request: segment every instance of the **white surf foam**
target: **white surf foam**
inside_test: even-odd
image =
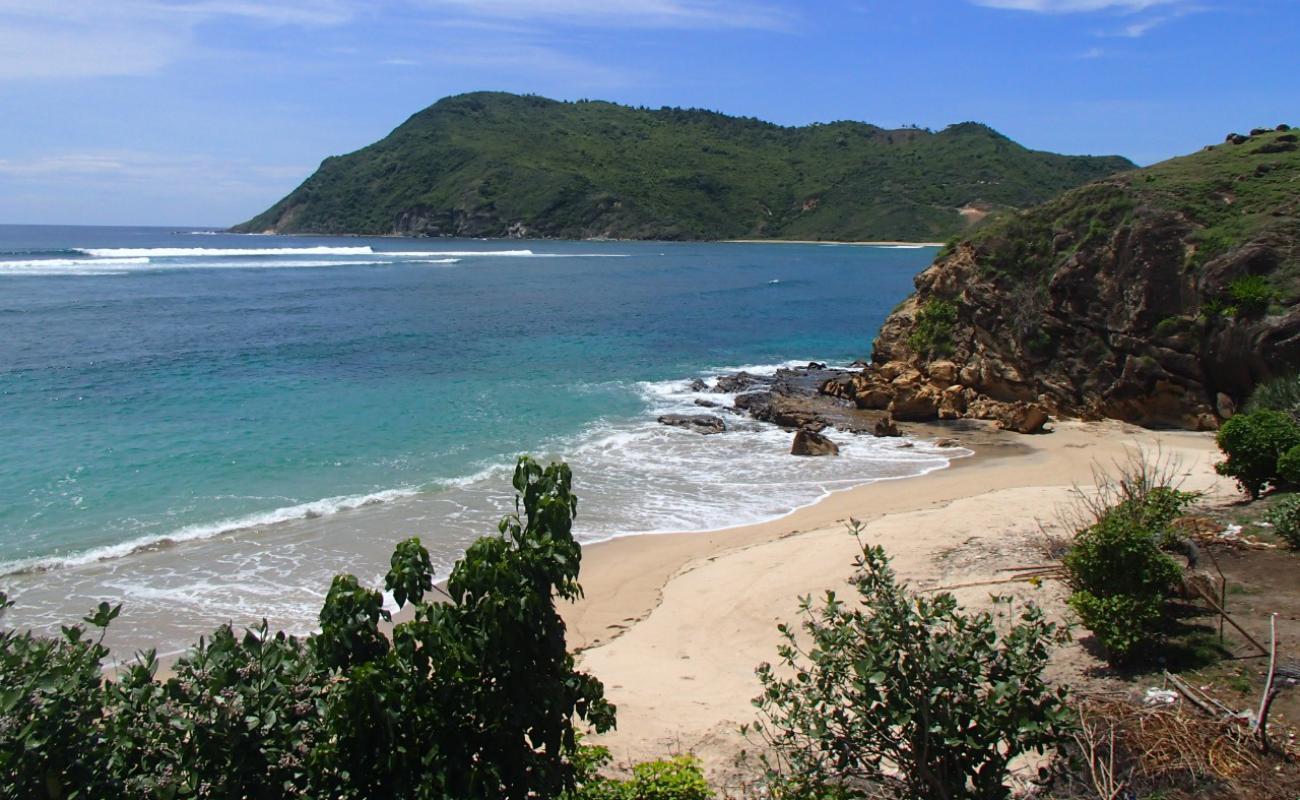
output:
[[[530,258],[627,258],[628,254],[590,253],[539,253],[526,249],[524,250],[474,251],[398,251],[392,252],[378,251],[377,255],[397,257],[436,256],[465,257],[507,257]]]
[[[418,488],[404,487],[360,495],[331,497],[272,510],[208,523],[187,526],[168,533],[138,537],[117,544],[100,547],[65,556],[47,556],[0,562],[0,575],[77,567],[118,558],[152,548],[207,539],[234,532],[296,520],[319,518],[366,506],[389,502],[417,494]]]
[[[72,248],[78,252],[91,256],[107,258],[122,257],[177,258],[260,256],[343,255],[341,256],[374,255],[374,250],[370,246],[350,247],[336,247],[321,246],[315,247],[280,248]]]
[[[269,261],[231,260],[225,261],[209,260],[156,262],[146,257],[122,258],[50,259],[23,261],[0,261],[0,276],[98,276],[121,275],[131,272],[163,272],[189,270],[234,269],[261,270],[268,269],[318,268],[354,266],[389,266],[400,264],[452,265],[461,262],[460,258],[409,259],[398,262],[378,259],[359,260],[353,259],[318,260],[277,260]]]
[[[146,257],[127,257],[125,258],[69,259],[58,258],[9,261],[0,261],[0,269],[38,267],[62,268],[81,266],[115,266],[148,264],[150,260]]]

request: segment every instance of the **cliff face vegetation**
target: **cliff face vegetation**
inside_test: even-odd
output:
[[[632,108],[604,102],[564,102],[492,92],[448,97],[411,117],[384,139],[349,155],[327,158],[313,176],[271,208],[233,230],[253,232],[491,237],[689,239],[743,238],[944,240],[996,210],[1027,207],[1084,182],[1133,167],[1125,158],[1066,156],[1028,150],[985,126],[966,122],[935,133],[917,129],[889,130],[853,121],[793,128],[701,110]]]
[[[1214,429],[1241,404],[1257,383],[1300,366],[1300,158],[1295,131],[1283,126],[1237,136],[1197,153],[1090,183],[1029,211],[998,220],[948,248],[915,280],[916,292],[889,317],[874,345],[873,365],[837,392],[852,396],[864,408],[890,408],[898,418],[1007,417],[1008,408],[1086,417],[1111,417],[1145,426]]]

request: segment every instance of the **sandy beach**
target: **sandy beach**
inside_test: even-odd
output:
[[[1063,421],[1050,434],[1034,436],[1005,435],[1012,446],[954,462],[954,467],[919,478],[878,483],[838,493],[778,521],[712,532],[631,537],[592,546],[586,549],[582,573],[585,599],[565,609],[571,647],[581,649],[580,664],[605,682],[608,697],[618,705],[618,731],[597,738],[622,763],[684,752],[700,755],[714,780],[726,785],[731,762],[746,745],[736,729],[754,714],[749,700],[758,692],[754,666],[776,658],[777,623],[795,620],[799,596],[844,586],[857,545],[844,526],[851,517],[865,524],[864,539],[885,546],[899,575],[919,590],[952,589],[969,608],[986,603],[990,592],[1033,596],[1058,615],[1063,609],[1061,587],[1049,583],[1038,591],[1023,583],[1002,583],[1009,567],[1043,563],[1042,536],[1081,489],[1093,486],[1095,468],[1112,468],[1139,447],[1177,462],[1184,488],[1231,495],[1236,488],[1214,475],[1213,464],[1219,457],[1212,434],[1150,431],[1120,423]],[[1087,657],[1075,645],[1059,654],[1055,670],[1063,677]]]

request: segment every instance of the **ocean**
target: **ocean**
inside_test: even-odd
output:
[[[659,413],[698,413],[697,397],[688,382],[742,369],[757,373],[814,360],[840,365],[867,356],[879,326],[934,255],[933,248],[776,244],[436,240],[231,235],[204,229],[0,226],[0,585],[16,602],[4,624],[53,632],[103,600],[126,604],[109,640],[122,656],[145,646],[176,653],[221,622],[270,623],[297,633],[310,632],[332,575],[346,571],[379,586],[393,543],[420,535],[443,575],[472,539],[491,533],[512,504],[508,478],[517,454],[567,460],[574,470],[579,536],[587,542],[628,534],[715,529],[778,517],[840,488],[941,469],[951,454],[925,445],[902,449],[897,440],[842,436],[840,458],[802,459],[789,455],[790,433],[743,419],[722,435],[706,436],[657,424]]]

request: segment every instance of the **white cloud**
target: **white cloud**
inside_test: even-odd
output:
[[[257,164],[246,159],[193,155],[169,155],[135,151],[107,151],[57,152],[20,159],[0,159],[0,219],[13,223],[44,223],[60,221],[94,224],[139,224],[143,218],[151,224],[228,224],[246,217],[254,210],[264,208],[298,184],[312,170],[309,164]]]
[[[0,159],[0,176],[15,181],[37,181],[44,183],[55,181],[95,183],[102,179],[110,179],[115,184],[123,182],[153,184],[162,181],[172,181],[185,186],[262,187],[269,181],[276,182],[299,179],[310,172],[310,167],[303,165],[259,165],[245,159],[223,159],[202,155],[160,155],[142,151],[102,151],[58,153],[22,159]]]
[[[175,0],[115,0],[93,4],[83,0],[0,0],[0,80],[131,76],[154,73],[193,50],[194,28],[209,23],[234,20],[269,26],[328,26],[342,24],[354,16],[350,0],[282,0],[278,2],[256,2],[252,0],[205,0],[182,2]]]
[[[375,0],[109,0],[0,0],[0,80],[86,78],[149,75],[197,50],[197,29],[235,22],[254,25],[317,28],[340,26],[362,16],[389,13],[412,22],[458,25],[553,22],[586,27],[709,28],[785,28],[793,22],[794,15],[769,3],[737,0]]]
[[[1054,14],[1106,11],[1137,12],[1161,6],[1179,5],[1187,0],[969,0],[977,5],[994,8]]]
[[[430,8],[453,9],[473,17],[513,20],[558,20],[578,25],[676,28],[752,28],[775,29],[788,27],[795,19],[794,14],[768,3],[731,0],[410,0],[415,4]]]

